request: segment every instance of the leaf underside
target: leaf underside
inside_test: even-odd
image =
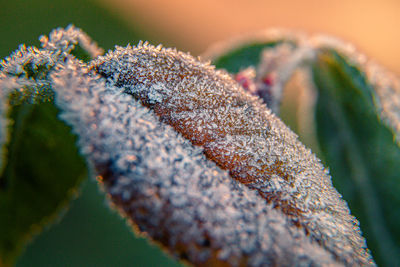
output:
[[[43,102],[36,104],[24,103],[12,106],[9,112],[9,118],[12,122],[9,128],[11,140],[7,146],[7,161],[0,179],[0,213],[2,217],[0,221],[0,258],[3,264],[11,264],[22,249],[25,243],[47,223],[57,218],[56,216],[76,193],[76,188],[86,176],[86,166],[76,147],[76,137],[71,133],[71,129],[57,118],[58,111],[52,102]]]

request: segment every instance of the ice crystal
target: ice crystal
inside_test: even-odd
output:
[[[332,185],[329,174],[312,152],[299,142],[296,135],[291,131],[257,98],[248,94],[224,71],[216,71],[213,66],[199,61],[184,53],[140,43],[137,47],[118,47],[114,51],[92,62],[92,68],[107,79],[110,85],[115,85],[133,96],[156,113],[162,122],[170,125],[194,144],[203,147],[205,155],[223,169],[228,170],[231,176],[256,191],[277,209],[287,215],[293,223],[302,227],[316,241],[346,264],[370,264],[371,259],[366,248],[365,240],[361,237],[357,220],[349,214],[349,209]]]
[[[82,153],[86,155],[92,166],[95,173],[101,177],[112,201],[137,229],[161,243],[174,255],[197,265],[214,265],[226,263],[232,266],[244,265],[249,266],[342,266],[335,259],[334,255],[325,250],[301,229],[291,223],[283,212],[268,204],[253,190],[231,178],[228,172],[223,170],[204,156],[202,149],[194,146],[171,127],[160,121],[152,111],[110,83],[106,84],[105,79],[90,73],[83,65],[71,59],[51,76],[56,95],[56,102],[62,111],[61,117],[73,127],[74,132],[78,134]],[[160,95],[166,90],[163,85],[155,83],[150,87],[154,96],[149,103],[158,103]]]
[[[95,58],[103,53],[103,49],[99,48],[96,43],[92,41],[90,37],[80,29],[71,25],[64,29],[62,28],[55,29],[50,33],[49,37],[45,36],[41,36],[40,39],[43,48],[48,51],[51,51],[56,54],[62,53],[65,54],[69,54],[78,44],[93,58]]]
[[[48,75],[55,66],[64,60],[75,47],[79,44],[91,57],[96,57],[103,53],[103,50],[96,45],[82,30],[70,25],[66,29],[60,28],[54,30],[50,33],[49,37],[41,36],[41,40],[42,48],[28,47],[24,45],[20,45],[19,49],[14,52],[8,57],[0,61],[0,146],[3,150],[8,137],[6,129],[8,122],[6,118],[6,113],[9,103],[10,93],[16,96],[10,100],[18,102],[22,100],[33,103],[40,101],[46,101],[52,98],[53,91],[49,82]],[[3,163],[3,153],[0,154],[0,170],[2,169]]]
[[[30,76],[27,72],[27,64],[31,64],[32,70],[36,70],[41,66],[45,66],[48,68],[54,67],[53,66],[71,52],[78,44],[94,58],[102,54],[103,50],[96,45],[88,36],[79,29],[71,25],[65,29],[59,28],[52,31],[48,37],[44,35],[40,37],[42,48],[30,47],[27,48],[25,45],[21,45],[19,49],[13,53],[8,57],[0,62],[1,71],[9,75],[18,76],[25,75]]]
[[[28,47],[21,45],[18,50],[0,62],[0,69],[3,76],[25,78],[18,81],[23,81],[21,85],[18,89],[24,98],[30,97],[30,101],[42,100],[47,97],[51,97],[52,92],[48,81],[47,76],[51,69],[65,58],[77,45],[81,45],[84,50],[93,58],[99,56],[103,51],[84,33],[79,29],[71,25],[65,29],[61,28],[55,29],[50,33],[49,37],[41,36],[40,40],[42,45],[41,49],[34,47]]]

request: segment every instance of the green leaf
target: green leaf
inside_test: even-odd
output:
[[[26,243],[32,236],[40,231],[43,226],[57,218],[58,214],[75,195],[79,184],[87,176],[85,163],[76,147],[76,137],[71,133],[71,129],[58,119],[58,110],[51,101],[34,104],[24,103],[12,106],[9,112],[9,117],[13,122],[9,130],[11,131],[10,140],[7,149],[7,160],[5,168],[0,178],[0,264],[11,265]]]
[[[316,105],[316,117],[317,135],[323,158],[330,169],[334,185],[347,201],[353,214],[360,220],[362,230],[376,262],[384,266],[400,266],[400,260],[400,198],[400,150],[395,141],[395,135],[381,120],[376,102],[375,90],[359,67],[353,65],[337,52],[329,49],[321,49],[313,69],[314,82],[318,91],[318,97]]]
[[[92,58],[88,51],[83,48],[82,47],[79,43],[77,44],[76,44],[74,48],[70,53],[77,58],[83,61],[84,62],[89,62]]]
[[[251,66],[256,67],[260,63],[261,57],[261,53],[265,50],[263,49],[272,48],[281,43],[283,41],[269,41],[271,42],[266,42],[243,44],[243,45],[224,54],[218,56],[214,58],[212,63],[218,68],[224,69],[231,73],[236,73],[243,69]]]
[[[42,233],[27,248],[23,256],[18,258],[16,267],[37,266],[55,266],[59,267],[82,266],[108,267],[113,266],[147,266],[180,267],[184,266],[164,252],[159,246],[151,242],[143,236],[135,235],[127,225],[126,221],[115,210],[106,205],[106,194],[98,189],[96,181],[89,179],[83,182],[82,192],[77,200],[72,201],[70,207],[60,223],[58,223]]]

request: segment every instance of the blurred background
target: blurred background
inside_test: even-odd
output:
[[[383,65],[400,74],[400,54],[397,50],[400,45],[400,2],[396,0],[338,0],[334,1],[320,0],[305,0],[301,1],[289,0],[272,1],[268,0],[206,0],[198,1],[172,0],[168,1],[160,0],[55,0],[18,0],[12,1],[0,0],[0,11],[1,19],[0,32],[2,36],[0,46],[0,56],[5,56],[22,42],[32,43],[41,34],[48,33],[52,28],[72,23],[86,31],[105,48],[110,48],[115,44],[124,45],[128,42],[135,42],[138,38],[188,51],[196,55],[204,51],[211,43],[244,33],[251,32],[269,27],[282,27],[300,30],[311,33],[324,33],[331,34],[353,43],[362,51]]]
[[[196,54],[204,51],[210,44],[239,34],[252,32],[258,29],[264,29],[268,27],[282,27],[299,30],[311,33],[324,33],[333,35],[349,41],[357,45],[359,49],[389,68],[400,74],[400,54],[398,50],[400,43],[400,2],[396,0],[354,0],[350,1],[342,0],[329,1],[325,0],[282,0],[278,1],[262,0],[208,0],[196,1],[174,0],[170,1],[156,0],[98,0],[105,6],[117,13],[130,25],[152,30],[146,32],[151,39],[189,51]]]
[[[195,1],[173,0],[166,1],[152,0],[0,0],[0,58],[7,56],[22,43],[29,45],[39,45],[38,38],[41,34],[48,34],[54,27],[64,27],[71,23],[87,32],[99,45],[107,50],[116,45],[136,44],[139,40],[147,40],[155,44],[161,43],[198,55],[215,42],[241,34],[272,27],[282,27],[300,30],[310,33],[324,33],[331,34],[353,43],[366,54],[395,73],[400,74],[400,54],[397,50],[400,45],[400,0],[338,0],[334,1],[318,0],[291,1],[287,0],[273,1],[249,0],[245,1],[233,0],[209,0]],[[106,206],[103,195],[99,193],[93,181],[85,181],[80,195],[60,221],[47,229],[30,244],[18,262],[17,266],[175,266],[179,265],[164,255],[159,248],[148,244],[145,239],[134,237],[116,213],[109,210]]]

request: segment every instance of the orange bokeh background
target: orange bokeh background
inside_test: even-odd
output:
[[[400,54],[397,49],[400,45],[400,0],[382,0],[378,1],[364,0],[337,0],[333,1],[321,0],[306,0],[302,1],[288,0],[273,1],[251,0],[246,1],[232,0],[208,0],[196,1],[174,0],[165,1],[159,0],[97,0],[119,14],[131,24],[148,29],[147,34],[154,42],[158,42],[197,54],[202,52],[212,43],[241,34],[271,27],[281,27],[300,30],[310,33],[323,33],[330,34],[351,42],[370,57],[400,75]]]

